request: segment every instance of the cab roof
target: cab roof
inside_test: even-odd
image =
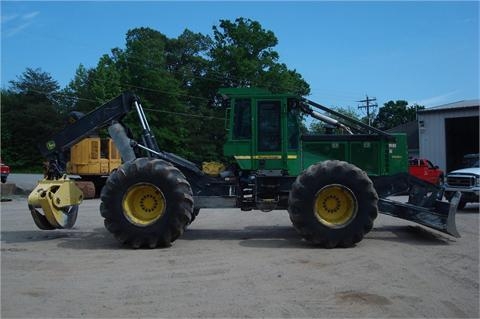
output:
[[[263,88],[249,87],[244,87],[242,88],[220,88],[218,92],[220,94],[226,96],[230,98],[235,97],[275,97],[279,98],[292,97],[296,98],[299,97],[292,93],[273,93],[268,90]]]

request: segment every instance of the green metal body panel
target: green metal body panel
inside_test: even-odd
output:
[[[389,155],[389,175],[402,172],[408,172],[408,151],[407,138],[406,134],[402,133],[391,134],[396,137],[396,143],[395,147],[391,148],[391,152]]]
[[[348,135],[334,136],[325,135],[316,137],[322,141],[302,141],[302,168],[305,169],[309,166],[318,162],[331,159],[335,159],[349,162],[366,171],[368,175],[375,176],[394,175],[392,174],[408,171],[408,155],[405,134],[394,134],[395,140],[394,142],[379,138],[375,140],[368,136],[357,136],[352,141],[352,136]]]
[[[296,176],[311,165],[322,161],[335,159],[349,162],[364,170],[371,176],[383,176],[408,171],[408,160],[406,140],[406,134],[392,134],[396,139],[389,139],[376,135],[332,135],[308,136],[300,138],[298,122],[300,118],[289,105],[294,101],[298,101],[298,97],[291,94],[273,94],[265,90],[254,88],[231,89],[220,89],[220,94],[228,96],[230,100],[227,122],[227,141],[224,146],[224,155],[234,157],[242,170],[281,170],[287,172],[291,176]],[[264,139],[271,137],[262,131],[264,122],[271,125],[266,132],[275,131],[272,150],[265,149]],[[279,112],[279,119],[274,118],[275,112]],[[263,114],[264,109],[273,112]],[[279,125],[278,131],[275,125]]]

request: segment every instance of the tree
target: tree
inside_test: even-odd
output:
[[[165,50],[166,58],[166,69],[179,81],[182,88],[189,91],[189,95],[196,94],[202,97],[206,92],[201,90],[202,86],[201,83],[205,81],[205,76],[210,66],[210,61],[205,57],[209,49],[212,45],[212,41],[210,37],[197,33],[191,31],[187,29],[176,39],[168,39]]]
[[[11,87],[7,90],[2,90],[2,109],[1,140],[2,158],[14,168],[24,168],[39,167],[44,160],[36,147],[37,144],[57,132],[59,127],[62,127],[62,120],[57,111],[58,106],[54,98],[59,87],[58,83],[49,74],[38,69],[33,69],[27,68],[25,72],[19,77],[17,81],[11,81]]]
[[[122,90],[121,79],[121,75],[115,62],[112,58],[107,55],[103,55],[98,63],[96,68],[91,72],[90,76],[91,86],[91,90],[98,104],[101,104],[121,94]]]
[[[395,102],[391,100],[384,104],[384,106],[380,108],[378,113],[373,122],[372,125],[382,130],[387,130],[389,129],[416,119],[416,113],[418,109],[423,109],[425,106],[420,106],[416,104],[412,106],[408,106],[408,102],[403,100],[399,100],[395,101]]]
[[[74,77],[67,86],[61,91],[61,95],[63,98],[63,109],[67,114],[70,110],[74,110],[87,113],[98,106],[97,101],[93,93],[91,76],[93,72],[93,69],[88,69],[81,63],[77,68]]]
[[[219,77],[224,85],[233,87],[240,86],[255,86],[255,79],[259,78],[261,72],[268,70],[278,59],[278,53],[272,49],[279,42],[273,32],[264,30],[258,22],[242,18],[237,18],[234,23],[228,20],[220,20],[220,26],[213,26],[214,36],[214,44],[210,52],[211,58],[217,62],[217,66],[214,71],[218,73],[221,77]]]
[[[185,117],[178,115],[188,113],[185,103],[186,92],[181,86],[181,81],[168,70],[167,58],[169,54],[168,50],[170,41],[165,35],[158,31],[148,28],[136,28],[128,31],[126,37],[126,47],[123,52],[121,60],[124,65],[122,84],[140,96],[143,105],[147,110],[147,116],[151,124],[151,128],[158,141],[160,148],[165,149],[183,156],[188,157],[189,151],[184,147],[189,137],[188,127]],[[134,128],[138,128],[138,122],[137,117],[132,115],[125,121]]]
[[[210,52],[210,56],[215,63],[212,69],[212,75],[217,77],[221,86],[230,87],[259,87],[266,88],[274,92],[286,91],[306,96],[309,92],[309,86],[296,71],[289,70],[286,65],[278,62],[279,54],[272,48],[278,44],[278,40],[272,31],[263,29],[259,22],[248,19],[238,18],[233,22],[226,20],[220,20],[220,26],[213,26],[214,36],[214,44]]]
[[[212,75],[210,71],[214,63],[208,59],[208,53],[213,44],[212,39],[208,36],[193,32],[187,29],[176,39],[169,39],[166,46],[167,62],[167,68],[172,75],[176,77],[184,94],[182,98],[186,111],[192,115],[185,118],[189,136],[185,141],[184,149],[188,151],[188,158],[197,162],[208,160],[221,160],[221,155],[225,133],[223,123],[220,119],[224,116],[223,110],[216,107],[214,101],[219,87],[218,82]]]
[[[52,78],[50,74],[44,72],[39,68],[34,69],[30,68],[26,68],[26,69],[22,75],[18,76],[16,81],[14,80],[10,81],[11,86],[11,90],[16,93],[27,95],[48,96],[57,91],[60,87],[57,81]]]

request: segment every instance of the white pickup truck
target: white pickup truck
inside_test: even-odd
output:
[[[447,174],[444,185],[445,189],[445,196],[449,202],[456,190],[460,192],[462,196],[457,209],[463,209],[468,202],[479,202],[480,194],[480,177],[479,154],[469,154],[464,156],[463,165],[465,168],[453,171]]]

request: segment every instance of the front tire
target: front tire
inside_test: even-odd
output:
[[[364,236],[372,229],[374,221],[378,214],[378,196],[369,177],[357,167],[346,162],[333,160],[319,163],[311,166],[299,176],[293,184],[289,197],[289,216],[295,228],[303,238],[317,245],[329,248],[340,247],[350,247],[362,240]]]
[[[191,188],[184,176],[178,169],[166,161],[155,159],[140,158],[124,164],[116,171],[111,174],[101,192],[101,202],[100,210],[104,220],[105,227],[122,243],[137,248],[145,246],[152,248],[159,246],[167,247],[184,232],[186,225],[190,222],[193,208],[193,197]]]

